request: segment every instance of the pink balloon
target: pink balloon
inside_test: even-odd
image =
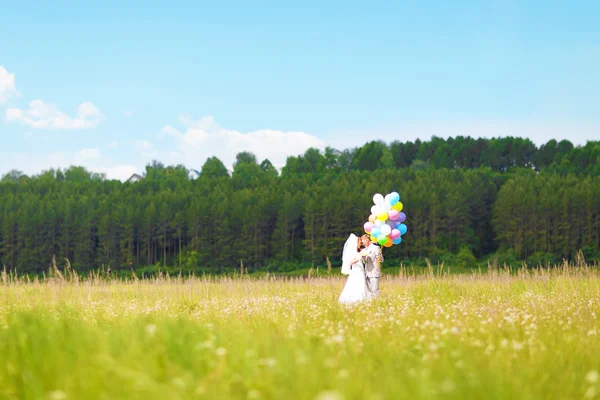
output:
[[[390,237],[394,240],[398,238],[401,237],[401,232],[399,230],[395,229],[391,231]]]
[[[394,221],[398,219],[400,217],[400,213],[397,210],[393,209],[388,214],[390,220]]]
[[[375,226],[374,224],[370,222],[366,222],[364,225],[364,230],[368,233],[370,233]]]

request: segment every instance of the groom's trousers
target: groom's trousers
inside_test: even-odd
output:
[[[379,277],[366,277],[367,286],[370,297],[374,297],[379,296],[380,293],[379,288]]]

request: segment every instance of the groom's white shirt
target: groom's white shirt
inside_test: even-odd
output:
[[[367,278],[380,278],[380,267],[377,260],[381,252],[381,248],[373,243],[372,243],[366,248],[365,265],[365,270]],[[383,256],[381,260],[383,263]]]

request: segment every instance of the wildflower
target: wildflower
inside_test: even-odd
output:
[[[216,355],[219,356],[223,356],[227,355],[227,349],[223,348],[224,347],[220,347],[216,349]]]
[[[60,390],[55,390],[57,391],[53,391],[48,394],[48,398],[51,400],[63,400],[67,399],[67,397],[66,393]]]
[[[145,327],[145,331],[148,337],[154,337],[156,333],[157,329],[157,326],[153,324],[149,324]]]
[[[198,385],[195,391],[197,395],[202,395],[206,393],[206,389],[204,385],[200,384],[202,385]]]
[[[454,391],[456,386],[454,382],[448,378],[441,383],[440,388],[441,392],[445,393],[449,393]]]
[[[336,391],[325,391],[320,393],[315,397],[315,400],[343,400],[344,398],[345,397],[338,392]]]
[[[588,383],[593,384],[597,383],[599,380],[600,375],[599,374],[597,370],[590,370],[586,375],[585,379]]]
[[[173,386],[178,387],[176,388],[184,389],[186,386],[185,382],[182,378],[178,377],[176,379],[175,377],[172,381]]]
[[[276,359],[272,358],[269,358],[265,359],[261,359],[260,362],[261,365],[271,368],[275,367],[276,363],[277,363]]]
[[[348,370],[344,369],[343,369],[338,372],[338,377],[342,379],[345,379],[349,377],[350,375]]]
[[[594,398],[596,395],[596,390],[595,386],[592,386],[588,388],[584,396],[584,398],[589,399]]]
[[[517,351],[521,351],[524,347],[524,344],[520,342],[514,341],[513,340],[512,346],[513,350]]]
[[[261,393],[257,390],[256,390],[253,389],[248,392],[247,397],[250,400],[256,400],[261,398]]]
[[[332,358],[328,358],[324,360],[324,366],[330,368],[334,368],[337,364],[336,360]]]

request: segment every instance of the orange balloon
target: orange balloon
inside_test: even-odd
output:
[[[385,244],[384,246],[387,248],[392,247],[393,243],[393,241],[392,240],[388,238],[388,240]]]
[[[369,216],[369,222],[374,223],[376,222],[377,218],[377,216],[373,214]]]

